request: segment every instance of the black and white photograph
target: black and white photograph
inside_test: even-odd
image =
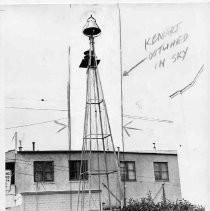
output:
[[[0,82],[1,104],[0,116],[1,142],[1,167],[0,210],[13,211],[188,211],[207,211],[210,207],[210,173],[209,169],[210,151],[210,111],[210,59],[210,4],[205,2],[177,3],[128,3],[114,2],[104,3],[26,4],[0,4]]]

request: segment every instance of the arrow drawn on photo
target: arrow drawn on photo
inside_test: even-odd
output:
[[[182,89],[177,91],[168,97],[172,98],[171,99],[178,95],[178,94],[182,94],[183,93],[193,86],[196,82],[198,78],[204,69],[204,65],[202,65],[202,66],[194,78],[193,81]]]
[[[129,137],[130,137],[130,135],[128,131],[129,130],[135,130],[144,131],[141,129],[132,127],[128,127],[126,126],[130,124],[134,121],[129,121],[131,122],[126,123],[123,127],[124,130]]]
[[[132,70],[133,72],[134,67],[135,68],[142,63],[148,58],[146,57],[143,59],[131,68],[130,70],[126,71],[123,72],[123,76],[129,76],[129,74]]]
[[[54,123],[58,124],[64,127],[62,127],[62,128],[57,131],[57,133],[58,133],[67,127],[67,125],[59,122],[55,120]]]

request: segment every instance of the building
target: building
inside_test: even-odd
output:
[[[79,186],[79,176],[81,160],[81,151],[18,151],[16,154],[14,150],[6,152],[6,170],[11,170],[12,175],[11,186],[6,192],[6,210],[31,211],[53,211],[76,210]],[[181,193],[177,155],[176,151],[157,151],[153,151],[131,152],[119,153],[122,184],[124,184],[125,190],[125,196],[127,200],[130,198],[138,199],[147,196],[150,190],[152,197],[159,202],[163,196],[162,187],[164,183],[165,194],[167,199],[174,201],[181,198]],[[101,188],[99,189],[96,182],[93,181],[89,189],[88,182],[88,176],[84,173],[82,178],[85,185],[83,192],[83,197],[87,198],[90,188],[92,196],[97,203],[99,193],[102,193],[102,202],[106,203],[105,193],[107,188],[103,184],[103,177],[101,181]],[[92,155],[91,163],[92,169],[97,168],[97,158],[102,159],[103,153],[94,151]],[[114,154],[108,151],[107,157],[110,170],[114,169]],[[113,193],[117,192],[113,188],[116,183],[116,179],[111,177],[110,182],[110,191]],[[87,173],[90,166],[89,161],[84,161],[83,171]],[[85,199],[85,210],[88,210],[88,203]],[[112,202],[114,203],[116,197],[112,196]],[[98,176],[93,176],[96,181]]]

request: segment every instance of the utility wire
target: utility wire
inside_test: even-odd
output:
[[[40,181],[41,184],[44,190],[46,191],[46,190],[42,181]]]
[[[57,120],[68,119],[66,118],[61,118],[57,119],[46,121],[35,123],[28,124],[16,126],[4,128],[7,129],[11,129],[25,127],[37,125],[44,124],[56,121]]]
[[[30,165],[33,166],[33,161],[29,160],[25,160],[21,159],[17,158],[19,159],[16,159],[17,163],[21,163],[26,165]],[[56,165],[52,165],[54,166],[56,170],[61,170],[61,171],[65,170],[63,171],[68,171],[69,167],[70,166],[64,166]],[[137,178],[141,177],[142,178],[150,178],[155,179],[155,178],[154,176],[150,176],[136,175]],[[15,160],[11,158],[12,159],[7,159],[5,160],[13,161]],[[175,180],[180,181],[180,179],[174,179],[174,178],[171,180]],[[105,170],[105,169],[103,170],[98,170],[100,172],[100,171],[104,172]],[[115,171],[114,169],[112,170],[111,168],[110,171]],[[94,170],[94,171],[98,171],[96,170]],[[60,168],[57,168],[58,167]]]
[[[142,180],[136,180],[136,182],[147,183],[153,184],[157,184],[157,182],[153,181],[155,182],[150,181],[152,182],[148,181]],[[34,178],[34,174],[31,174],[23,172],[18,172],[16,171],[15,173],[24,175],[29,176],[33,176]],[[165,185],[170,186],[180,187],[181,186],[176,183],[168,183]],[[113,177],[109,176],[111,177],[109,178],[115,178]]]
[[[16,107],[13,106],[9,107],[4,107],[10,109],[14,109],[29,110],[40,110],[43,111],[41,110],[46,111],[68,111],[66,109],[62,109],[48,108],[40,108],[26,107]]]
[[[27,98],[19,97],[21,98],[10,97],[6,97],[7,100],[20,100],[31,101],[46,102],[66,102],[66,100],[53,100],[42,98],[38,99],[37,97],[37,99],[33,98]]]
[[[23,162],[25,161],[21,161],[18,159],[15,160],[19,160],[15,163],[19,163],[23,165],[30,166],[28,165],[33,166],[34,166],[33,161],[30,161],[26,162],[28,161]],[[53,166],[55,170],[60,171],[67,171],[68,173],[69,169],[68,171],[69,167],[67,169],[61,168],[56,168],[60,166],[57,165],[55,165]],[[26,167],[23,168],[26,169]],[[9,158],[8,160],[10,160]],[[11,160],[13,160],[12,158]]]
[[[33,161],[28,161],[28,162],[25,160],[17,159],[17,163],[28,165],[34,166],[33,165]],[[59,165],[54,165],[54,169],[58,171],[64,171],[69,172],[69,167],[60,166],[60,167],[64,167],[62,168],[56,168],[59,167]],[[146,178],[155,179],[155,177],[154,176],[150,176],[136,175],[136,178]],[[137,180],[137,182],[140,182],[153,183],[153,184],[157,182],[153,181],[149,181],[141,180]],[[179,184],[170,182],[170,184],[168,183],[165,184],[168,185],[179,186],[177,185]],[[175,180],[180,181],[180,179],[174,179],[174,178],[171,180]],[[26,173],[26,175],[30,175],[34,176],[31,174]],[[115,178],[112,176],[110,176],[110,178]],[[15,160],[13,159],[6,159],[9,160]],[[21,172],[21,174],[24,174],[24,172]],[[64,169],[65,168],[67,169]]]
[[[160,188],[154,197],[153,199],[154,201],[162,189],[162,184]]]

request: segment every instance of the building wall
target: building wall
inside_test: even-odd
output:
[[[69,182],[69,176],[68,165],[69,155],[64,153],[49,153],[45,154],[41,153],[26,153],[28,154],[23,153],[19,153],[17,157],[16,168],[16,182],[17,192],[19,193],[23,192],[36,191],[48,191],[67,190],[71,189],[76,190],[78,189],[78,182]],[[34,182],[34,169],[33,162],[36,161],[54,161],[54,181],[52,182],[48,182],[38,183]],[[80,158],[80,154],[74,154],[76,155],[72,155],[72,159],[79,160]]]
[[[11,185],[11,189],[8,191],[6,191],[6,198],[5,202],[6,208],[8,207],[12,207],[16,205],[15,202],[15,185]]]
[[[69,181],[68,160],[81,160],[81,153],[74,153],[70,155],[66,153],[49,153],[45,154],[36,152],[37,153],[18,153],[16,160],[16,187],[17,193],[28,192],[33,191],[31,192],[42,191],[55,191],[62,190],[60,191],[71,190],[79,190],[79,181]],[[44,182],[40,183],[34,182],[34,173],[33,162],[36,161],[54,161],[54,182]],[[116,191],[117,187],[117,177],[116,173],[109,176],[110,180],[110,188],[112,192],[118,196],[119,195]],[[114,156],[110,152],[107,158],[108,167],[109,171],[117,170],[116,165],[114,161]],[[89,162],[89,165],[88,169],[92,168],[92,171],[96,173],[98,168],[97,155],[98,154],[94,153],[92,155],[91,166]],[[90,183],[92,189],[99,189],[98,182],[98,176],[94,175],[96,176],[92,176],[91,185]],[[100,170],[104,173],[105,168],[104,157],[103,153],[100,153],[99,158],[100,162],[99,166]],[[107,198],[107,189],[102,186],[101,184],[100,189],[102,189],[102,198]],[[106,176],[105,174],[100,176],[101,183],[107,184]],[[88,181],[85,181],[81,183],[84,185],[84,189],[89,189],[89,185]],[[116,205],[117,203],[116,199],[111,196],[112,204]],[[82,158],[88,160],[88,154]],[[106,203],[107,204],[106,200],[104,200]]]
[[[19,152],[16,156],[15,177],[16,189],[16,193],[51,191],[58,191],[79,190],[79,181],[69,181],[68,160],[81,160],[81,152],[66,153],[62,152],[49,152],[45,153],[36,151],[37,152]],[[153,198],[156,196],[155,200],[160,201],[162,194],[161,188],[162,182],[155,182],[153,162],[168,162],[169,177],[169,181],[165,183],[165,191],[167,199],[174,201],[181,198],[181,191],[180,187],[178,163],[176,155],[164,154],[132,153],[125,153],[125,161],[135,161],[136,173],[136,181],[130,182],[125,182],[126,190],[126,196],[127,200],[130,198],[138,199],[147,195],[150,190]],[[34,182],[34,173],[33,162],[36,161],[54,161],[54,182],[44,182],[40,183]],[[113,173],[109,174],[110,191],[120,199],[119,183],[115,159],[114,153],[108,153],[107,157],[108,171]],[[105,169],[104,154],[102,153],[98,154],[93,152],[91,161],[88,168],[91,172],[96,173],[99,168],[100,176],[100,184],[104,183],[107,187],[107,179],[105,174],[103,174]],[[95,190],[102,190],[101,196],[102,202],[105,202],[105,205],[108,205],[108,199],[107,197],[108,193],[107,189],[102,185],[98,185],[99,178],[98,175],[92,175],[90,187]],[[82,182],[80,187],[84,189],[89,189],[89,185],[88,181]],[[119,205],[119,202],[111,195],[111,201],[112,205]],[[49,197],[53,203],[54,199],[51,194]],[[83,158],[88,160],[88,155],[84,155]],[[120,155],[120,159],[123,160],[122,155]],[[29,198],[34,198],[31,194]],[[27,196],[24,200],[28,200]],[[56,200],[60,198],[55,197]]]
[[[136,163],[136,181],[134,182],[127,182],[125,183],[126,187],[126,197],[127,199],[132,198],[137,199],[143,197],[145,197],[148,193],[150,191],[153,198],[155,197],[156,201],[160,201],[160,200],[162,196],[162,189],[160,192],[158,191],[161,189],[163,182],[157,181],[155,181],[154,172],[153,162],[168,162],[169,181],[165,182],[165,191],[167,199],[174,201],[178,200],[176,199],[181,199],[181,189],[180,185],[179,172],[177,156],[176,155],[172,155],[146,154],[126,154],[125,156],[125,160],[130,161],[135,161]],[[155,195],[159,192],[158,196]]]

